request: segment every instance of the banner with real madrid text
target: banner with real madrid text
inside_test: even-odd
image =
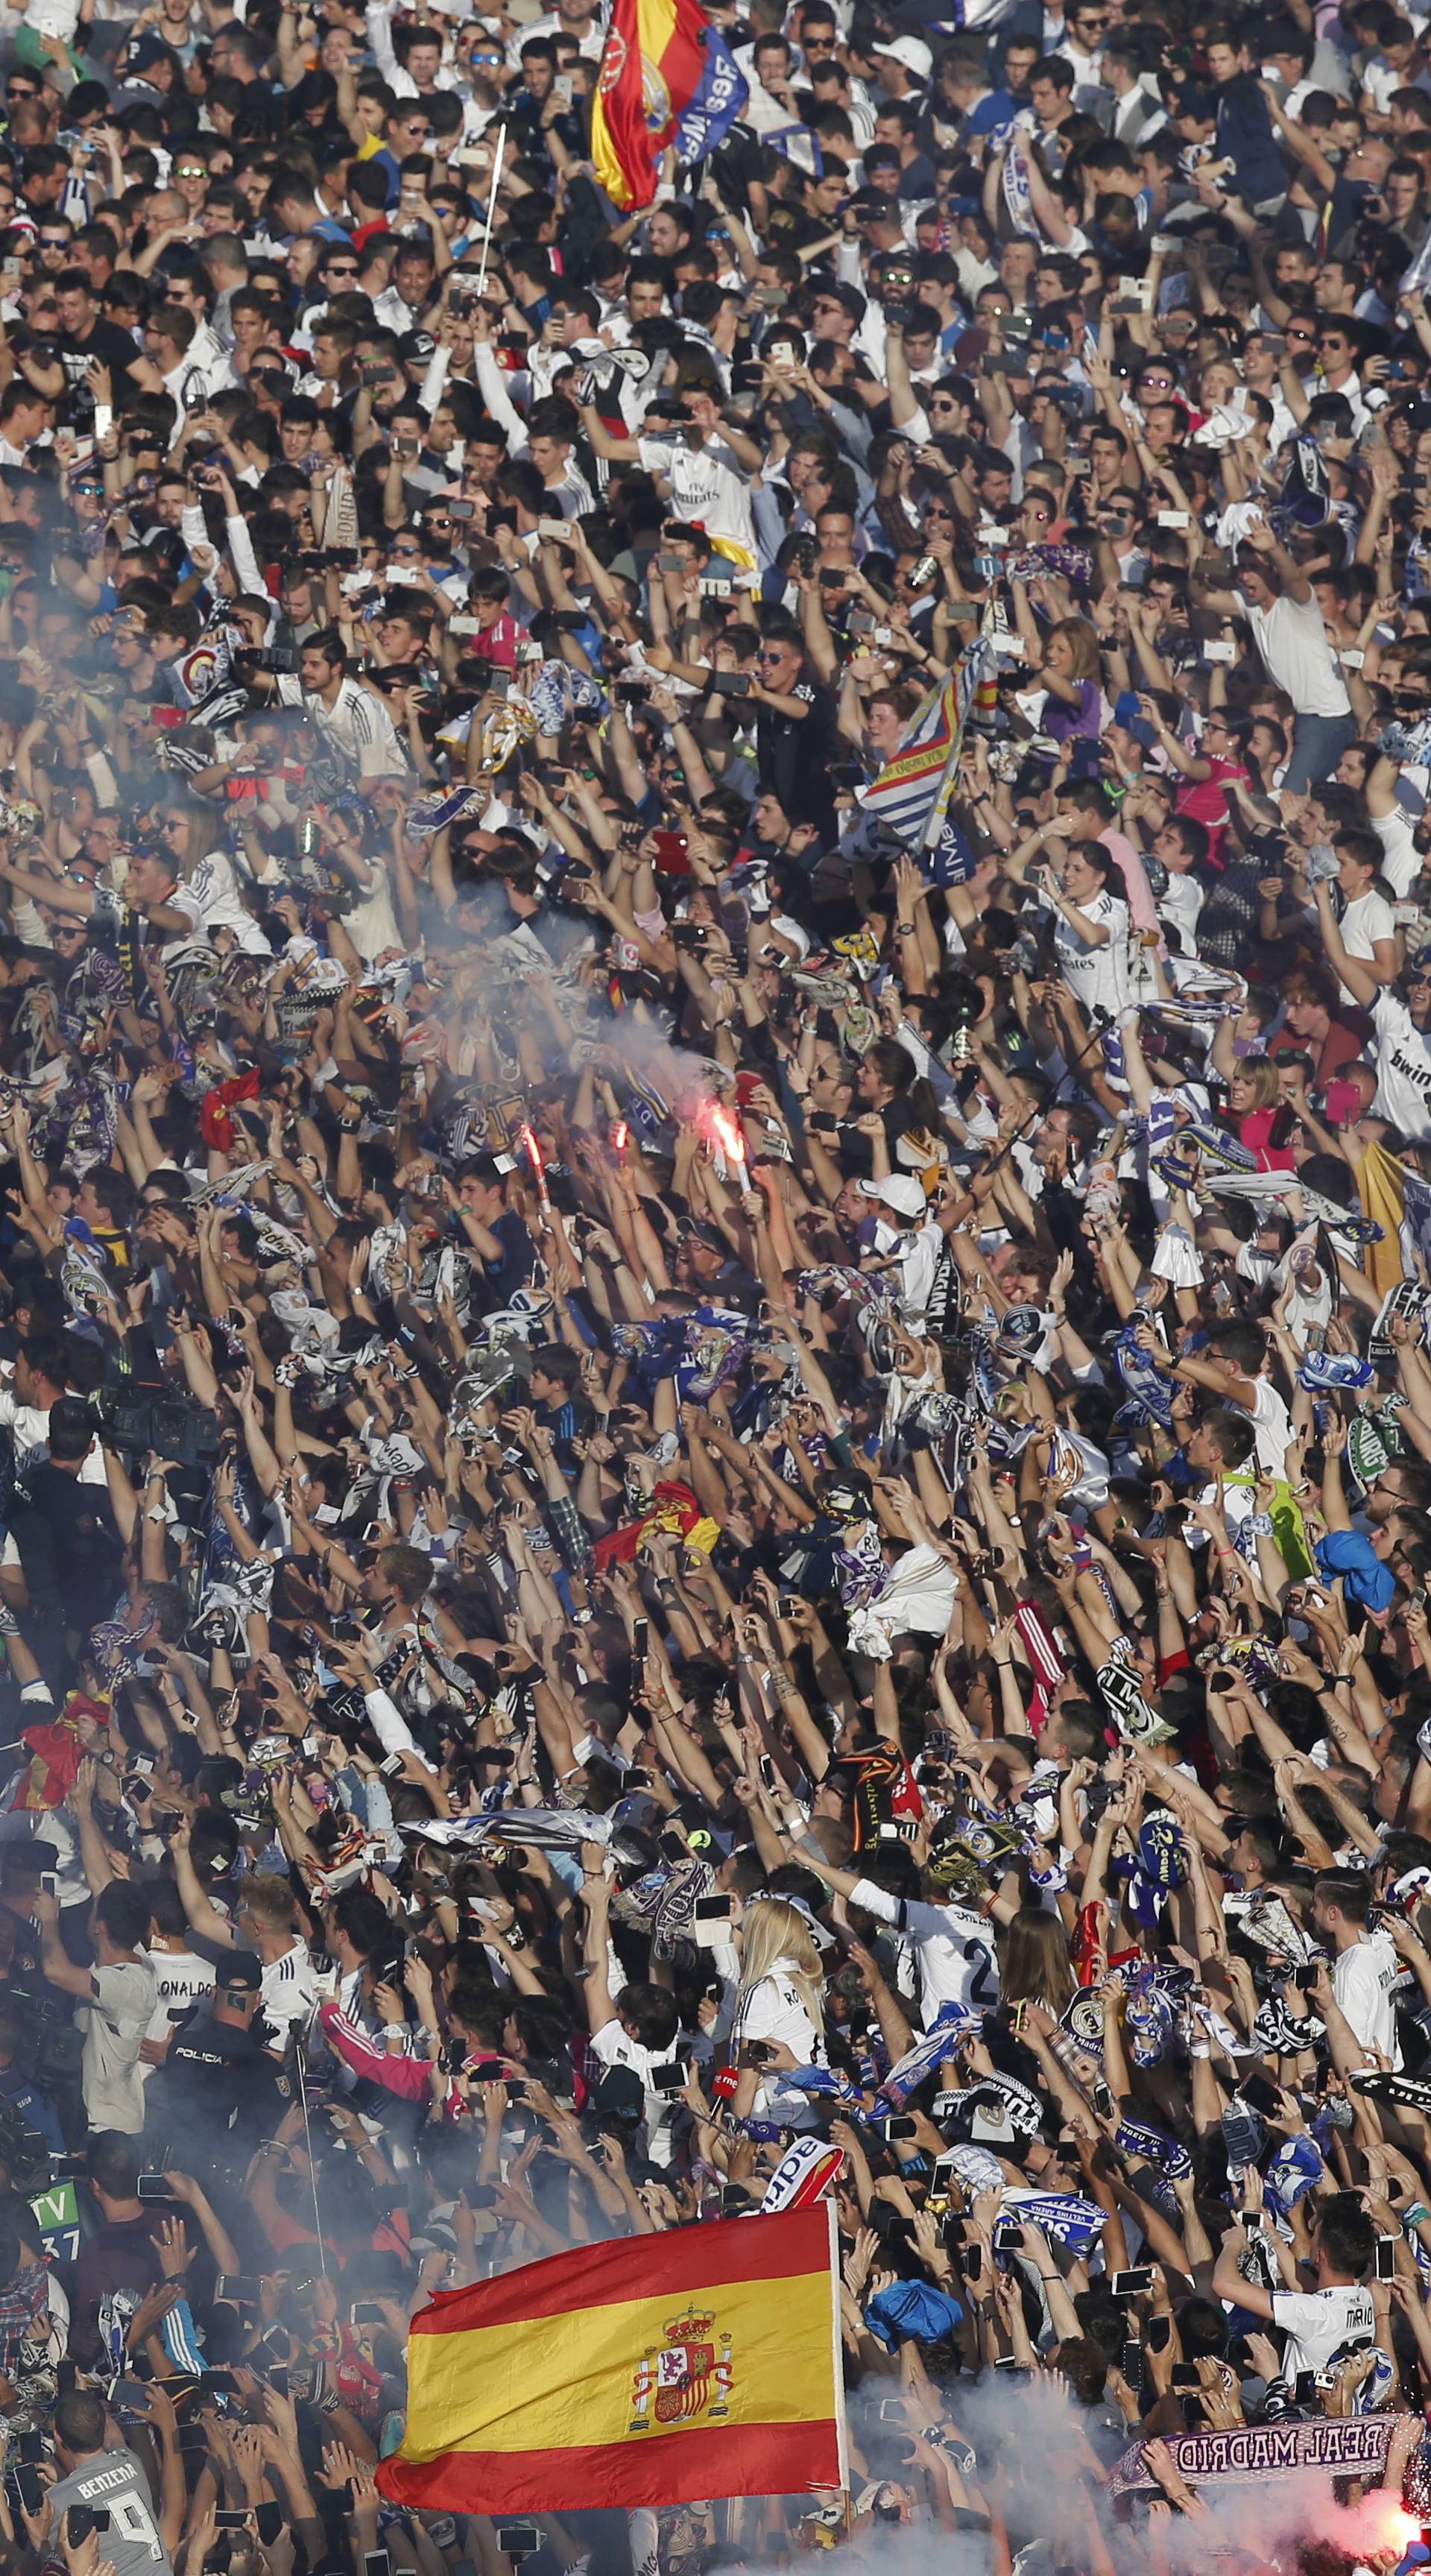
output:
[[[650,205],[655,196],[660,155],[676,140],[679,121],[705,81],[707,23],[697,0],[614,0],[591,110],[591,158],[597,177],[616,206],[635,210]]]
[[[409,2398],[405,2444],[377,2472],[382,2493],[404,2507],[492,2513],[658,2505],[718,2496],[794,2492],[846,2483],[833,2209],[822,2204],[785,2214],[694,2225],[660,2235],[588,2246],[436,2299],[412,2319],[408,2346]]]

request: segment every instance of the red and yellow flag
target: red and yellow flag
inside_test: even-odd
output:
[[[490,2513],[660,2505],[715,2496],[792,2492],[845,2484],[841,2354],[831,2206],[823,2203],[785,2214],[694,2225],[657,2236],[598,2244],[438,2298],[412,2320],[408,2346],[409,2396],[405,2444],[377,2473],[383,2494],[402,2507]]]
[[[614,0],[591,113],[592,158],[596,176],[616,205],[634,210],[650,205],[656,193],[659,156],[674,139],[679,118],[700,89],[706,69],[705,40],[707,22],[697,0]]]

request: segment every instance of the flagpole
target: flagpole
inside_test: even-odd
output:
[[[975,667],[982,659],[983,637],[977,637],[966,649],[956,666],[954,677],[957,690],[964,675],[975,674],[961,710],[956,706],[949,751],[922,838],[922,847],[932,851],[938,844],[958,775],[968,721],[978,683]]]
[[[830,2192],[825,2200],[829,2237],[831,2290],[832,2373],[838,2460],[841,2489],[847,2499],[850,2488],[850,2462],[844,2376],[841,2294],[842,2278],[835,2197]]]
[[[497,194],[503,162],[507,129],[504,121],[498,128],[491,183],[487,208],[477,293],[480,298],[485,288]]]

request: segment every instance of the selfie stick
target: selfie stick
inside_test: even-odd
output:
[[[504,122],[498,128],[477,290],[479,299],[485,288],[492,228],[503,161],[507,128]]]

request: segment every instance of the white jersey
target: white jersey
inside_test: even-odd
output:
[[[682,437],[673,444],[646,436],[638,440],[639,461],[648,472],[667,476],[674,513],[683,523],[702,523],[709,537],[722,539],[739,547],[755,563],[756,541],[749,481],[730,447],[717,435],[693,450]]]
[[[167,1952],[156,1949],[148,1953],[155,1977],[156,2001],[145,2035],[147,2041],[167,2042],[174,2027],[202,1996],[213,1990],[217,1974],[212,1962],[191,1951]]]
[[[1376,1931],[1337,1955],[1332,1980],[1337,2004],[1360,2044],[1382,2055],[1397,2069],[1402,2062],[1395,2024],[1394,1991],[1402,1972],[1400,1959],[1388,1936]]]
[[[321,1996],[317,1976],[306,1943],[298,1938],[290,1950],[263,1966],[261,1986],[262,2016],[281,2043],[294,2025],[305,2027]]]
[[[1321,2370],[1345,2345],[1375,2340],[1375,2317],[1370,2293],[1363,2285],[1336,2285],[1311,2294],[1277,2290],[1273,2295],[1273,2323],[1288,2334],[1282,2368],[1289,2383],[1301,2372]]]
[[[1371,1008],[1377,1034],[1372,1051],[1378,1086],[1372,1105],[1372,1115],[1388,1119],[1409,1143],[1431,1143],[1431,1052],[1426,1035],[1416,1029],[1404,1000],[1384,990]]]
[[[985,1916],[959,1906],[901,1900],[867,1879],[857,1881],[849,1900],[902,1934],[914,1949],[919,1978],[921,2005],[925,2027],[932,2023],[942,2005],[950,2002],[978,2014],[998,2004],[999,1974],[991,1926]]]

